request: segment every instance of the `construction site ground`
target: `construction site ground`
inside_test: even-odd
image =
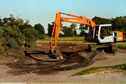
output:
[[[58,47],[62,54],[64,58],[64,60],[58,61],[54,59],[49,58],[48,54],[49,50],[49,44],[47,43],[38,43],[32,48],[26,48],[16,49],[12,49],[8,51],[8,55],[4,57],[4,58],[0,60],[0,82],[39,82],[64,83],[68,83],[68,82],[72,83],[81,82],[79,83],[85,82],[83,83],[91,82],[89,83],[100,82],[116,82],[114,83],[121,82],[126,82],[125,77],[126,79],[126,72],[121,72],[107,73],[99,72],[85,75],[79,76],[71,76],[75,73],[93,66],[106,66],[115,65],[119,64],[126,63],[126,50],[118,49],[119,50],[115,53],[110,53],[104,52],[104,50],[95,51],[93,52],[89,52],[85,50],[86,48],[87,50],[88,46],[87,44],[79,43],[62,43],[58,45],[60,47]]]

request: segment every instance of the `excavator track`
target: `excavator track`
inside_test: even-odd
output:
[[[118,48],[116,44],[108,44],[104,45],[88,45],[88,47],[87,51],[92,52],[99,50],[103,50],[108,53],[116,53],[118,49]]]

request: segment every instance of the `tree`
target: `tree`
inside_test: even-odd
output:
[[[91,19],[97,24],[107,24],[111,23],[111,19],[108,19],[100,17],[95,16],[95,17]]]
[[[70,25],[70,27],[72,30],[73,36],[76,36],[77,32],[76,34],[76,27],[77,25],[73,23]]]
[[[84,36],[84,24],[80,24],[79,31],[80,29],[80,35],[78,36]]]
[[[53,27],[54,22],[53,21],[50,25],[48,22],[48,36],[51,36]]]
[[[43,26],[39,23],[40,24],[35,24],[34,28],[37,30],[39,35],[44,35],[45,31]]]
[[[22,47],[24,44],[25,39],[29,45],[29,42],[32,42],[32,46],[33,44],[37,39],[36,38],[38,37],[37,32],[32,26],[33,25],[30,25],[28,20],[24,21],[24,20],[20,18],[16,18],[12,15],[9,16],[11,17],[5,17],[2,19],[0,19],[0,38],[1,36],[0,41],[0,47],[5,48],[5,50],[12,48],[13,48],[13,49]]]
[[[119,30],[123,29],[124,26],[123,21],[123,17],[116,17],[112,22],[113,26],[113,30]]]
[[[25,38],[25,45],[26,47],[30,47],[34,46],[35,41],[38,39],[38,31],[31,27],[32,28],[28,28],[23,30],[23,34]]]
[[[70,28],[66,26],[64,26],[64,36],[67,37],[72,37],[73,35],[72,28]]]
[[[74,29],[73,34],[74,36],[78,36],[76,29],[75,31]]]
[[[1,17],[0,20],[0,26],[4,25],[3,24]]]
[[[21,47],[16,41],[15,39],[10,39],[8,43],[8,48],[13,49],[17,49]]]
[[[22,35],[18,27],[19,26],[14,25],[16,26],[8,26],[4,24],[1,28],[0,26],[0,32],[1,30],[0,35],[1,38],[0,39],[1,44],[4,48],[8,48],[9,46],[10,45],[11,46],[9,43],[11,39],[14,39],[15,41],[16,43],[17,41],[17,45],[21,47],[23,42]],[[13,43],[13,45],[14,45],[14,44]],[[16,45],[16,44],[15,44],[15,45]]]
[[[35,24],[34,28],[38,31],[39,38],[43,38],[43,36],[45,32],[44,27],[39,23],[40,24]]]
[[[88,32],[88,28],[89,26],[82,24],[81,23],[79,28],[80,32],[80,35],[78,36],[85,36]]]

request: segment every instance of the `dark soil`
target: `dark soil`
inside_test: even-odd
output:
[[[15,74],[13,75],[18,75],[30,73],[36,73],[40,75],[41,74],[51,74],[55,73],[59,71],[68,70],[74,69],[87,66],[91,64],[97,60],[106,59],[103,51],[91,52],[86,52],[85,49],[89,46],[82,44],[59,44],[59,48],[64,58],[64,60],[60,61],[58,61],[54,59],[49,58],[48,54],[49,50],[49,45],[47,44],[38,44],[33,48],[25,48],[10,50],[8,52],[8,57],[7,55],[4,59],[5,61],[4,63],[12,69],[7,73]]]

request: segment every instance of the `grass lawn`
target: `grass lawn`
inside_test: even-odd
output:
[[[118,48],[125,49],[126,49],[126,43],[121,43],[123,44],[117,44]]]
[[[59,37],[59,39],[57,40],[62,41],[84,41],[84,37]],[[44,39],[40,39],[43,41],[50,41],[51,38],[46,36]]]
[[[111,66],[107,66],[93,67],[89,68],[81,71],[74,74],[73,76],[78,75],[82,75],[96,72],[105,70],[109,69],[113,70],[111,69],[117,69],[117,71],[120,70],[125,70],[126,72],[126,63],[123,64],[122,64]]]
[[[78,42],[89,43],[93,44],[91,43],[95,44],[96,43],[92,42],[85,41],[85,37],[81,37],[77,36],[79,37],[59,37],[58,41],[60,41],[60,43],[68,43],[68,42],[72,43],[73,42]],[[117,46],[120,48],[124,48],[123,49],[125,48],[126,50],[126,42],[117,42]],[[52,39],[48,36],[44,36],[44,39],[41,39],[36,42],[41,42],[44,41],[42,42],[46,41],[50,41]],[[54,38],[53,37],[53,39],[54,39]],[[62,41],[63,41],[64,42],[62,42]]]

